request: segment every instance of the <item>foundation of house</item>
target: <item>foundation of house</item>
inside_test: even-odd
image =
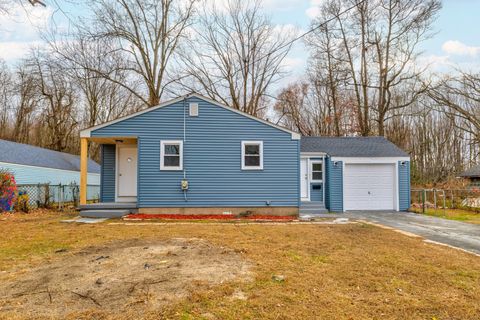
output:
[[[299,212],[299,207],[222,207],[171,207],[173,208],[165,207],[160,208],[138,208],[138,213],[140,214],[185,215],[233,215],[246,216],[250,215],[281,216],[298,216]]]

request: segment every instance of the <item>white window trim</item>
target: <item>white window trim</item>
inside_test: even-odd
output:
[[[312,160],[308,163],[310,163],[309,174],[310,172],[310,182],[313,183],[323,183],[323,176],[324,168],[323,161],[321,160]],[[322,178],[321,180],[317,180],[313,179],[313,164],[318,164],[318,163],[322,164]]]
[[[242,153],[241,162],[241,166],[242,170],[263,170],[263,141],[242,141],[241,146],[241,155]],[[255,145],[259,145],[260,157],[260,165],[258,166],[246,166],[245,163],[245,146],[250,144]]]
[[[160,170],[171,171],[179,171],[183,170],[183,141],[181,140],[161,140],[160,143]],[[164,163],[164,158],[165,154],[164,150],[164,146],[170,144],[178,144],[180,147],[179,154],[180,158],[179,162],[179,166],[174,166],[176,167],[170,166],[165,166]]]

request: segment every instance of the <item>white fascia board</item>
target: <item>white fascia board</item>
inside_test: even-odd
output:
[[[129,119],[158,109],[167,106],[181,101],[186,98],[187,98],[187,96],[183,96],[172,100],[170,100],[157,106],[151,107],[141,111],[139,111],[123,117],[97,125],[80,131],[80,137],[82,138],[86,138],[91,137],[91,132],[110,125]]]
[[[323,157],[327,155],[326,153],[322,152],[302,152],[301,151],[300,156],[304,158],[313,157]]]
[[[189,97],[193,96],[206,101],[210,103],[228,110],[237,113],[246,117],[257,121],[275,128],[280,130],[286,132],[290,133],[292,136],[292,140],[300,140],[301,138],[301,134],[290,130],[267,121],[251,115],[247,113],[241,111],[237,109],[232,108],[228,106],[218,102],[212,99],[208,98],[196,93],[186,96]]]
[[[280,130],[291,134],[292,140],[301,140],[301,134],[282,127],[262,119],[256,117],[236,109],[230,107],[196,93],[185,95],[165,102],[157,106],[151,107],[141,111],[108,122],[92,127],[80,131],[80,138],[87,138],[91,136],[91,132],[98,129],[117,123],[121,121],[129,119],[148,112],[153,111],[158,109],[181,101],[188,98],[193,97],[199,98],[212,104],[223,108],[236,113],[270,126]]]
[[[374,164],[383,163],[396,163],[399,161],[410,161],[410,157],[331,157],[331,161],[341,161],[348,164],[350,163],[354,164],[355,163],[359,163],[366,164],[370,163]]]

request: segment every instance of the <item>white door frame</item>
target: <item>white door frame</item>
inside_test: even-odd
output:
[[[390,164],[394,165],[395,169],[394,176],[394,189],[393,187],[394,195],[394,211],[400,211],[399,200],[399,192],[398,161],[410,161],[410,158],[406,157],[380,157],[376,158],[366,157],[333,157],[331,160],[332,162],[337,161],[342,161],[342,175],[345,174],[345,168],[346,164]],[[344,177],[342,176],[342,203],[343,209],[345,212],[345,188]]]
[[[134,144],[118,144],[117,142],[116,146],[115,169],[115,202],[135,202],[137,201],[137,197],[132,197],[120,196],[118,194],[119,190],[118,185],[119,181],[118,177],[119,171],[119,152],[120,148],[135,148],[137,151],[137,166],[136,170],[137,178],[137,195],[138,197],[138,166],[139,162],[138,155],[138,145]]]
[[[307,162],[307,198],[301,198],[301,201],[311,201],[311,194],[312,172],[312,164],[315,163],[322,163],[322,182],[323,202],[325,202],[325,157],[323,154],[320,156],[302,156],[301,155],[300,160],[306,160]],[[304,182],[302,178],[300,182]],[[318,159],[311,159],[313,158],[320,158]]]
[[[312,183],[316,184],[320,184],[322,185],[322,189],[323,197],[322,196],[323,201],[321,202],[325,202],[325,163],[324,158],[323,156],[321,160],[317,159],[314,160],[310,159],[309,162],[309,191]],[[314,163],[321,163],[322,165],[322,178],[321,182],[317,181],[313,181],[313,172],[312,168]]]
[[[306,165],[307,183],[307,196],[306,198],[302,198],[301,196],[301,201],[310,201],[310,169],[309,171],[310,163],[310,159],[311,158],[302,156],[300,159],[300,161],[305,161],[306,159]],[[304,183],[303,177],[300,177],[300,183]],[[300,190],[300,196],[301,194],[301,188]],[[300,173],[301,175],[301,171],[300,169]],[[302,187],[300,184],[300,188]]]

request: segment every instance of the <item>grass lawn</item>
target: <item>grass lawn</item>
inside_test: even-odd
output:
[[[425,213],[426,215],[438,217],[453,220],[471,223],[476,224],[480,224],[480,214],[472,211],[460,209],[447,209],[445,210],[441,209],[427,208]],[[422,208],[412,208],[411,211],[417,213],[423,214],[422,212]]]
[[[174,238],[200,238],[217,247],[231,249],[251,265],[251,281],[234,280],[214,285],[197,286],[187,297],[157,308],[144,304],[142,316],[127,308],[110,308],[106,306],[94,306],[81,312],[69,313],[68,307],[61,318],[82,319],[129,319],[142,317],[148,319],[404,319],[480,319],[480,258],[454,249],[425,243],[419,238],[408,237],[392,231],[361,223],[344,225],[282,224],[277,225],[184,223],[160,225],[131,223],[123,225],[105,223],[92,225],[58,223],[63,217],[50,213],[39,215],[21,215],[5,218],[0,214],[0,281],[7,279],[20,281],[28,269],[49,266],[76,255],[87,247],[96,247],[119,241],[161,241]],[[22,314],[2,311],[0,302],[0,318],[11,319],[22,318]],[[271,275],[283,275],[286,281],[273,281]],[[0,299],[5,299],[4,293],[0,291]],[[77,268],[72,264],[72,272]]]

